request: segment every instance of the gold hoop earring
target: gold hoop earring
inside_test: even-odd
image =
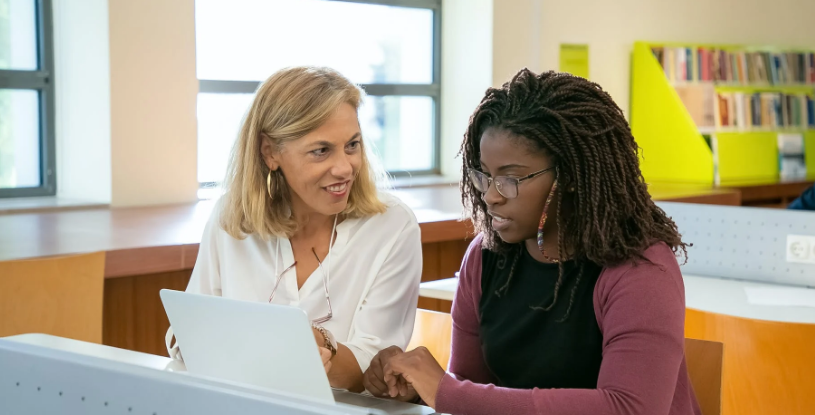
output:
[[[274,199],[273,198],[271,190],[271,183],[272,171],[270,170],[267,176],[267,191],[270,198],[270,199]]]

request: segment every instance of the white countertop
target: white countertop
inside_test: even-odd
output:
[[[693,309],[738,317],[779,322],[815,324],[815,303],[810,306],[773,305],[757,304],[748,300],[746,289],[758,289],[766,292],[769,297],[777,297],[774,302],[781,303],[785,301],[784,295],[777,295],[773,292],[779,288],[784,288],[791,292],[797,292],[811,295],[815,293],[815,289],[811,288],[790,286],[706,277],[685,275],[684,279],[686,292],[686,307]]]
[[[440,280],[425,282],[420,284],[420,290],[419,294],[423,297],[453,301],[458,285],[458,278],[448,278]]]
[[[810,302],[811,306],[800,305],[815,297],[815,289],[811,288],[787,286],[689,275],[684,275],[687,308],[744,318],[771,321],[815,324],[815,302]],[[458,284],[458,278],[451,278],[423,283],[420,286],[420,296],[451,301],[453,300]],[[756,300],[759,295],[763,303],[789,304],[793,298],[798,305],[778,305],[758,304]],[[749,301],[746,289],[752,290],[753,296]]]

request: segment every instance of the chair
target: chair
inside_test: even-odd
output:
[[[413,334],[407,350],[411,350],[417,347],[422,346],[426,347],[436,359],[442,367],[447,368],[449,360],[451,347],[452,319],[450,314],[421,309],[417,309],[417,311]]]
[[[0,337],[29,333],[42,333],[96,343],[102,343],[102,325],[105,253],[96,253],[28,260],[16,260],[0,262]]]
[[[775,414],[794,415],[813,415],[815,404],[815,357],[812,350],[815,343],[815,324],[772,321],[738,317],[687,308],[686,317],[685,336],[721,342],[727,345],[724,355],[724,370],[722,384],[726,386],[722,399],[722,414],[753,415]]]
[[[689,376],[701,408],[703,415],[721,415],[722,389],[723,343],[718,342],[685,338],[685,352]],[[447,367],[449,362],[451,346],[452,319],[450,314],[418,309],[414,326],[413,336],[408,346],[408,351],[420,346],[426,347],[436,359],[442,367]]]
[[[720,415],[722,406],[723,343],[719,342],[685,338],[685,355],[689,377],[703,415]]]

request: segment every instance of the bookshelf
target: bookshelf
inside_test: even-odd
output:
[[[632,58],[630,117],[632,132],[642,150],[642,170],[647,181],[652,182],[722,185],[776,182],[783,180],[815,180],[815,53],[811,51],[752,46],[653,42],[635,42]]]

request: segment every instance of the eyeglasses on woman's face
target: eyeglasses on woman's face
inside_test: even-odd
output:
[[[503,176],[490,177],[484,173],[478,170],[472,168],[468,169],[468,175],[474,186],[480,193],[486,193],[489,189],[490,185],[494,184],[497,190],[504,198],[513,199],[518,196],[519,188],[520,183],[543,174],[554,169],[556,167],[550,167],[519,178]]]

